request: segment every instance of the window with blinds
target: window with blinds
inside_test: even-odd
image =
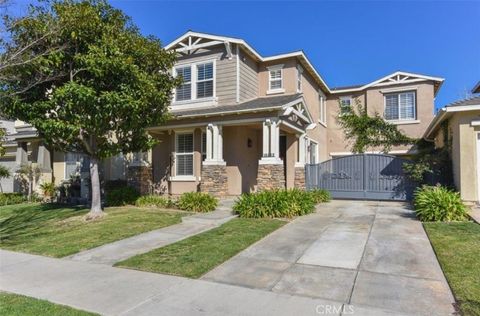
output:
[[[191,66],[183,66],[185,67],[180,67],[176,68],[176,72],[177,76],[181,76],[183,79],[183,83],[178,87],[176,89],[175,97],[176,101],[181,101],[190,100],[191,98],[191,92],[192,88],[191,81]]]
[[[270,70],[269,73],[269,89],[271,90],[275,90],[282,89],[283,85],[282,80],[282,69],[277,69],[273,70]]]
[[[210,63],[200,64],[197,65],[197,99],[201,98],[212,97],[213,95],[213,64],[211,61]]]
[[[401,93],[394,93],[385,95],[385,112],[384,116],[386,120],[416,120],[416,109],[415,92],[403,92]]]
[[[176,176],[193,176],[193,155],[194,157],[193,133],[184,133],[180,134],[176,134],[176,150],[175,154],[176,160],[175,158],[176,170]]]

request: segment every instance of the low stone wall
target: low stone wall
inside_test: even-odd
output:
[[[209,193],[215,196],[224,196],[228,195],[228,182],[226,166],[224,165],[203,165],[202,167],[200,187],[200,191],[203,192]]]
[[[305,189],[305,168],[303,167],[295,167],[295,168],[294,187],[300,189]]]
[[[129,166],[127,173],[127,184],[137,189],[140,194],[145,195],[150,193],[151,188],[153,181],[153,177],[152,168],[148,166]]]
[[[285,179],[284,164],[259,164],[258,168],[257,179],[257,190],[259,191],[277,189],[285,189]]]

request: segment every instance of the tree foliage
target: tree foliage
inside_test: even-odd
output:
[[[172,90],[178,85],[179,79],[173,78],[170,71],[175,61],[175,54],[165,51],[157,38],[143,36],[129,18],[103,0],[66,1],[54,0],[38,6],[31,6],[28,15],[21,18],[3,17],[10,37],[0,58],[0,110],[2,114],[31,123],[50,147],[66,152],[71,151],[83,153],[91,158],[91,172],[97,161],[119,154],[146,150],[155,143],[145,131],[146,127],[161,124],[167,119]],[[92,198],[97,189],[98,176],[92,174]]]
[[[398,130],[397,126],[386,121],[382,116],[377,113],[369,114],[365,108],[358,99],[355,99],[355,107],[351,107],[347,109],[343,108],[340,110],[344,111],[338,116],[337,121],[342,128],[346,139],[352,143],[352,152],[359,153],[363,153],[368,149],[379,149],[384,152],[388,152],[393,146],[414,144],[417,140],[409,137]]]

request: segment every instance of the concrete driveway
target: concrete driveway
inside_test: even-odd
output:
[[[406,204],[393,202],[342,201],[333,202],[319,206],[316,213],[295,220],[205,275],[203,279],[211,281],[288,294],[336,301],[356,308],[359,315],[362,307],[373,307],[379,314],[398,315],[447,315],[454,312],[454,299],[423,228]]]

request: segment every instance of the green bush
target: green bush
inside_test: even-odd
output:
[[[0,205],[5,205],[18,204],[23,203],[27,201],[27,197],[24,195],[20,193],[0,193]]]
[[[308,214],[313,212],[315,208],[315,201],[313,195],[305,191],[297,189],[290,189],[288,190],[278,190],[264,191],[257,193],[249,194],[245,194],[239,197],[233,208],[239,215],[240,217],[249,218],[274,218],[285,217],[290,218],[294,216],[299,216]]]
[[[207,193],[195,192],[189,192],[181,195],[179,199],[177,200],[176,204],[179,209],[188,211],[197,212],[207,212],[215,210],[218,204],[218,201],[219,200]]]
[[[329,191],[322,189],[315,189],[307,192],[312,196],[312,197],[314,201],[316,204],[321,203],[329,202],[331,199],[331,195]]]
[[[106,204],[109,206],[115,206],[134,205],[136,201],[140,196],[137,190],[133,187],[125,186],[126,187],[121,187],[109,190],[106,191]]]
[[[462,201],[459,193],[448,189],[448,188],[440,186],[427,186],[425,185],[415,191],[414,198],[414,205],[416,213],[420,220],[425,221],[456,221],[465,220],[467,217],[467,209]]]
[[[135,205],[141,207],[150,207],[169,208],[174,207],[174,202],[170,199],[169,198],[157,195],[145,195],[147,196],[142,196],[137,199]]]

